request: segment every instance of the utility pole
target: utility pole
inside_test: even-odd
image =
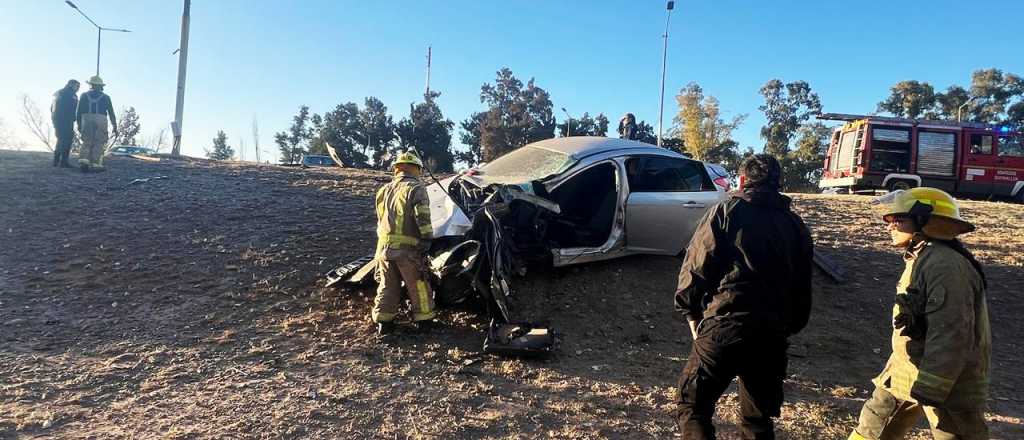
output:
[[[172,157],[179,157],[181,145],[183,113],[186,74],[190,12],[190,0],[184,0],[183,14],[182,18],[180,44],[178,51],[179,59],[177,82],[177,90],[175,114],[175,119],[171,125],[174,138],[172,153]]]
[[[431,60],[432,50],[431,46],[428,46],[427,60],[426,71],[426,87],[425,96],[429,96],[430,92],[430,86],[431,64]]]
[[[567,133],[566,137],[570,137],[572,136],[571,132],[571,128],[572,116],[566,111],[565,107],[561,107],[561,110],[566,114],[567,118],[566,122],[567,128]]]
[[[667,51],[669,24],[672,10],[674,9],[674,1],[668,1],[666,7],[667,13],[665,33],[663,35],[663,57],[661,83],[658,129],[657,146],[662,147],[663,131],[664,94],[665,86],[665,82],[667,55]]]

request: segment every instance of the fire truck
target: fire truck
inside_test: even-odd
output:
[[[911,119],[890,117],[828,113],[820,115],[818,119],[845,121],[833,132],[824,165],[820,187],[847,190],[851,192],[879,189],[896,190],[922,186],[937,187],[953,194],[976,196],[1008,196],[1024,203],[1024,133],[1012,130],[1008,127],[977,123]]]

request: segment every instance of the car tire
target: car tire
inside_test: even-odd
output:
[[[899,190],[907,190],[912,188],[916,186],[914,182],[903,180],[896,179],[892,181],[887,185],[887,189],[891,192]]]

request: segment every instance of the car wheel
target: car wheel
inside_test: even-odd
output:
[[[914,187],[914,183],[904,180],[894,180],[888,184],[887,189],[891,192],[899,190],[908,190]]]

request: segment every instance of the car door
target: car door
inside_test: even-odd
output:
[[[1018,189],[1018,182],[1024,181],[1024,135],[1017,133],[1006,133],[998,136],[996,149],[997,153],[994,162],[993,193],[1000,196],[1013,195],[1013,190],[1024,191],[1024,189]]]
[[[967,144],[964,150],[964,158],[962,162],[962,170],[959,180],[959,192],[987,195],[992,193],[995,170],[995,157],[994,153],[995,137],[991,132],[968,132],[963,136]]]
[[[628,158],[626,162],[628,194],[626,205],[626,246],[631,252],[674,255],[686,248],[698,223],[708,208],[719,200],[719,194],[701,162],[687,159],[664,156],[640,156]]]

